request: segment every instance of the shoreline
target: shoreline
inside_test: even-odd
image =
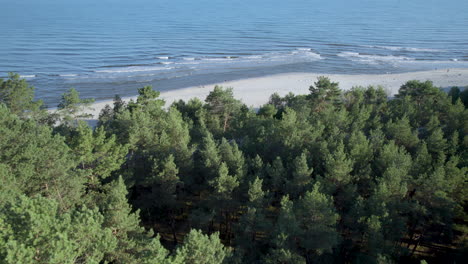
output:
[[[165,100],[167,106],[180,99],[187,101],[192,98],[196,97],[203,101],[216,84],[225,87],[232,87],[234,96],[250,107],[258,107],[268,102],[270,96],[275,92],[282,96],[290,92],[297,94],[305,94],[309,92],[308,88],[316,82],[318,76],[325,76],[334,82],[338,82],[341,90],[348,90],[356,86],[382,86],[387,92],[390,97],[397,93],[401,85],[410,80],[432,81],[436,87],[447,88],[455,86],[463,87],[468,85],[468,69],[460,68],[462,69],[444,69],[392,74],[334,74],[312,73],[300,73],[296,72],[275,74],[258,77],[240,79],[236,80],[219,82],[206,85],[192,86],[171,90],[160,91],[160,98]],[[94,102],[90,108],[94,108],[85,112],[93,115],[93,119],[97,119],[101,110],[108,104],[113,105],[112,99]],[[135,100],[138,96],[122,97],[122,99],[127,102],[131,99]]]

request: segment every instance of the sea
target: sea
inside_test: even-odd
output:
[[[468,68],[468,0],[14,0],[0,0],[0,78],[7,78],[9,71],[18,73],[36,88],[36,97],[43,100],[50,107],[56,106],[62,94],[69,88],[76,88],[83,97],[101,100],[113,98],[115,94],[126,96],[136,95],[138,88],[149,85],[161,91],[279,73],[302,72],[353,74],[380,74],[456,68]]]

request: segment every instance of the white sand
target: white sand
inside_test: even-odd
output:
[[[161,92],[161,98],[166,99],[166,106],[177,100],[181,99],[187,101],[194,97],[204,100],[208,94],[213,89],[215,85],[220,85],[224,87],[232,87],[236,98],[240,99],[249,106],[258,107],[266,103],[269,99],[270,95],[276,92],[282,96],[290,92],[297,94],[305,94],[309,93],[308,89],[316,81],[318,76],[327,76],[334,82],[339,82],[341,89],[347,90],[355,86],[381,85],[391,96],[397,93],[400,86],[409,80],[432,81],[435,86],[445,88],[455,86],[463,87],[468,85],[468,69],[445,69],[443,70],[437,70],[396,74],[384,74],[354,75],[332,74],[298,73],[291,73],[279,74],[255,78],[251,78],[218,83],[195,87],[188,87],[169,91]],[[113,102],[110,100],[97,102],[93,106],[93,110],[88,111],[96,118],[103,107],[107,104],[112,105]],[[133,97],[124,98],[125,101],[137,98]]]

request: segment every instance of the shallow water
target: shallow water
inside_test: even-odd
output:
[[[83,96],[106,100],[117,93],[124,96],[135,94],[136,88],[149,84],[159,89],[174,89],[189,85],[198,85],[225,80],[282,72],[365,73],[407,72],[440,68],[468,68],[468,0],[413,0],[409,1],[389,0],[319,0],[252,0],[248,1],[202,0],[99,0],[72,1],[68,0],[32,0],[14,1],[0,0],[2,19],[0,26],[0,77],[5,77],[9,71],[18,72],[35,86],[37,95],[51,106],[56,104],[61,93],[71,87],[77,88]]]

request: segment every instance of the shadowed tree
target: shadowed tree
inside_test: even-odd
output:
[[[273,249],[271,253],[276,254],[273,252],[280,250],[285,250],[291,255],[295,255],[296,252],[298,252],[297,242],[301,231],[300,222],[295,213],[294,208],[294,202],[290,200],[288,195],[281,197],[280,207],[277,220],[273,230],[270,234],[271,238],[270,242],[274,249]]]
[[[268,164],[266,168],[266,171],[269,177],[268,185],[269,185],[271,190],[278,194],[281,193],[285,192],[284,185],[286,182],[287,172],[283,165],[283,163],[280,157],[276,157],[276,159],[271,163],[273,164]]]
[[[103,226],[108,229],[112,230],[112,235],[117,239],[117,246],[114,250],[107,253],[105,259],[113,263],[165,263],[160,261],[165,261],[168,251],[162,247],[159,241],[159,236],[153,237],[152,231],[146,232],[144,228],[140,227],[139,210],[132,212],[132,209],[127,200],[127,190],[121,176],[117,179],[104,187],[104,191],[100,205],[100,209],[104,217]]]
[[[304,196],[300,198],[295,207],[296,218],[298,219],[300,228],[299,235],[299,245],[304,249],[306,258],[309,259],[320,255],[326,252],[330,252],[339,244],[339,235],[336,229],[336,226],[339,216],[334,209],[332,197],[324,194],[319,190],[320,184],[316,183],[311,191],[308,191]]]
[[[306,260],[301,256],[288,250],[284,249],[272,249],[268,254],[263,260],[265,264],[306,264]]]
[[[289,193],[291,197],[297,197],[302,195],[307,188],[308,190],[310,183],[313,181],[312,176],[313,168],[310,168],[307,161],[307,157],[306,153],[302,153],[301,155],[296,157],[293,161],[289,169],[291,173],[291,180],[288,181]]]
[[[261,247],[266,243],[260,239],[257,239],[257,234],[261,234],[269,231],[271,227],[270,221],[266,217],[266,212],[265,208],[267,205],[266,192],[262,190],[263,181],[257,177],[253,181],[249,183],[249,188],[247,194],[248,198],[247,205],[236,227],[236,253],[243,256],[242,262],[251,262],[260,257]]]

